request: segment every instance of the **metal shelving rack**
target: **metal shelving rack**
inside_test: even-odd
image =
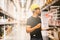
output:
[[[0,23],[0,25],[5,24],[16,24],[17,23],[15,19],[9,14],[7,13],[9,12],[5,12],[3,9],[0,9],[0,11],[3,15],[4,13],[4,17],[5,15],[8,16],[10,18],[11,18],[15,21],[11,22],[4,22]]]
[[[6,34],[6,30],[4,29],[6,29],[6,25],[8,25],[12,26],[12,29],[17,23],[17,22],[12,16],[7,13],[9,12],[5,12],[1,7],[0,9],[0,13],[1,11],[0,15],[3,16],[3,21],[0,21],[0,27],[3,27],[2,31],[3,29],[3,38],[2,36],[0,40],[3,39],[5,39]],[[4,21],[5,17],[6,15],[8,19],[9,18],[13,19],[13,21],[6,21],[5,23],[5,19]],[[4,15],[1,15],[2,14]]]
[[[58,22],[60,21],[60,17],[59,14],[60,16],[59,10],[60,12],[59,8],[60,10],[60,6],[51,6],[50,9],[56,9],[56,11],[53,11],[57,13],[54,13],[53,17],[54,21],[53,19],[54,23],[53,27],[54,25],[53,30],[53,35],[55,39],[56,37],[56,40],[60,40],[59,38],[60,38],[58,34],[60,31],[57,29],[60,28],[60,24]],[[58,16],[59,16],[59,17],[58,18]]]
[[[53,0],[52,2],[46,5],[46,3],[42,8],[42,10],[44,10],[48,8],[50,6],[60,0]]]

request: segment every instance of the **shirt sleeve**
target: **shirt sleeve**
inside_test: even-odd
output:
[[[32,24],[31,20],[27,19],[27,25],[33,26],[32,25]]]

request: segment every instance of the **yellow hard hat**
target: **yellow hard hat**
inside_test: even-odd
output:
[[[37,8],[39,8],[39,5],[37,4],[32,4],[30,8],[32,11],[36,9]]]

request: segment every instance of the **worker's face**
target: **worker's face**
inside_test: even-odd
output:
[[[39,17],[41,15],[40,10],[40,8],[38,8],[34,11],[38,14]]]

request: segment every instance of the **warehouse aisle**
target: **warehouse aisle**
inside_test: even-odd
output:
[[[55,40],[60,40],[60,0],[0,0],[0,28],[1,26],[0,30],[1,28],[0,33],[0,39],[3,35],[4,37],[4,39],[3,38],[1,39],[0,40],[26,40],[30,40],[30,34],[26,32],[26,25],[27,19],[31,16],[32,16],[33,13],[31,9],[30,8],[32,4],[38,4],[40,8],[41,16],[40,14],[41,18],[41,24],[42,22],[41,28],[44,28],[42,29],[47,28],[44,30],[42,30],[42,34],[43,40],[49,40],[50,37],[50,40],[52,39]],[[6,35],[7,33],[9,35]],[[35,11],[35,10],[34,9],[34,11]],[[1,37],[1,35],[2,35],[2,36]],[[4,35],[4,34],[5,34],[5,35]]]

